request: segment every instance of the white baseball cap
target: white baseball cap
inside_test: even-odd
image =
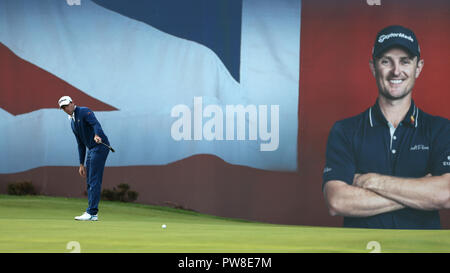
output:
[[[72,99],[68,96],[64,96],[60,98],[58,102],[58,103],[61,109],[62,106],[65,106],[71,103],[72,101]]]

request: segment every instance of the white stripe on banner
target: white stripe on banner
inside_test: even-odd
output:
[[[95,112],[116,153],[109,155],[106,166],[156,165],[167,164],[197,154],[213,154],[230,163],[263,169],[293,171],[297,169],[298,98],[300,31],[300,0],[271,1],[267,0],[244,0],[243,7],[241,52],[241,82],[236,82],[215,53],[203,45],[170,35],[148,25],[103,8],[88,0],[82,0],[80,6],[70,6],[64,1],[43,0],[39,1],[15,0],[0,0],[0,41],[21,58],[53,74],[91,96],[119,109],[111,112]],[[2,133],[0,144],[0,173],[14,173],[42,166],[76,166],[78,162],[76,142],[65,114],[57,109],[44,109],[16,116],[10,115],[0,108],[0,129]],[[191,140],[179,139],[180,135],[190,129]],[[248,111],[243,121],[238,117]]]

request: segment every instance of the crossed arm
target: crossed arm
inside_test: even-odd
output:
[[[336,180],[327,182],[324,188],[324,195],[328,205],[330,214],[335,215],[358,217],[366,217],[407,207],[424,210],[450,209],[450,172],[439,176],[433,176],[429,175],[421,178],[402,178],[377,174],[375,172],[362,175],[356,174],[352,186],[342,181]]]

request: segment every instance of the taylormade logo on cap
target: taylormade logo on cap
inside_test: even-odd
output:
[[[381,53],[390,48],[396,46],[402,47],[410,52],[414,56],[418,56],[420,59],[420,48],[418,44],[418,40],[416,36],[413,31],[409,29],[399,25],[391,25],[380,30],[377,35],[374,42],[374,46],[372,51],[372,55],[374,58],[380,56]]]
[[[412,42],[414,42],[414,39],[410,36],[403,33],[389,33],[391,34],[381,35],[378,40],[379,43],[383,43],[384,41],[389,39],[393,37],[403,38],[408,40]]]

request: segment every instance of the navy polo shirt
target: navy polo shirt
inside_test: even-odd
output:
[[[71,119],[71,124],[72,130],[76,138],[78,145],[80,164],[84,164],[85,157],[86,153],[86,148],[91,149],[99,145],[94,140],[95,134],[101,137],[103,143],[110,145],[107,137],[104,133],[100,124],[96,118],[93,111],[86,107],[81,107],[77,106],[74,111],[74,119]]]
[[[359,115],[336,122],[332,128],[328,138],[326,154],[326,164],[324,170],[322,188],[329,180],[339,180],[351,185],[355,174],[375,173],[386,175],[409,178],[419,178],[431,174],[435,176],[450,173],[450,121],[444,118],[430,115],[417,108],[413,101],[409,110],[403,121],[394,129],[385,118],[381,111],[377,101],[374,105]],[[384,213],[368,217],[344,217],[344,226],[362,228],[441,229],[439,212],[405,208],[400,210]]]

